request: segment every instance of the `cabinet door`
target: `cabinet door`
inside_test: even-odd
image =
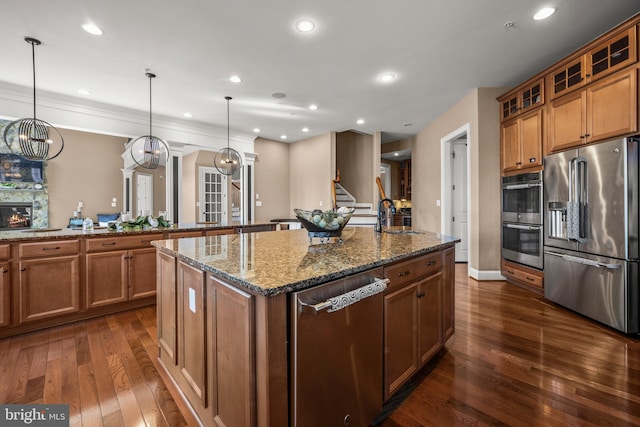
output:
[[[516,170],[520,168],[521,162],[519,131],[518,120],[516,119],[503,123],[501,127],[502,129],[501,141],[502,147],[502,170],[506,172],[507,171]]]
[[[585,143],[586,123],[586,92],[583,90],[566,95],[551,102],[549,110],[549,132],[548,139],[550,152],[558,151],[577,146]]]
[[[192,404],[202,408],[206,407],[206,363],[207,359],[205,330],[206,316],[204,310],[204,289],[205,277],[204,272],[179,260],[177,268],[178,304],[178,363],[180,375],[178,378],[187,397]]]
[[[637,70],[633,68],[606,77],[587,87],[587,141],[592,142],[637,132],[637,91],[636,87],[637,77]]]
[[[518,105],[518,94],[514,94],[501,101],[501,107],[502,113],[501,118],[503,121],[508,119],[514,116],[518,113],[520,109]]]
[[[86,254],[86,304],[88,308],[98,307],[102,306],[126,301],[128,296],[127,275],[127,251],[116,251],[112,252],[105,252]]]
[[[20,261],[19,266],[19,287],[20,308],[19,319],[21,323],[78,312],[79,308],[80,264],[78,255],[64,257],[46,258],[28,261]]]
[[[542,109],[538,109],[524,115],[518,119],[520,126],[521,160],[522,168],[538,166],[542,165],[543,127],[542,121],[543,117]]]
[[[415,283],[384,296],[384,397],[388,398],[418,370],[420,363],[418,359],[418,332],[417,327],[419,319],[417,290],[419,286]]]
[[[8,262],[1,262],[0,267],[0,327],[7,326],[10,324],[10,283],[11,285],[10,276],[10,268]]]
[[[157,282],[158,286],[157,305],[157,314],[158,344],[160,348],[160,356],[163,361],[173,366],[177,365],[176,350],[176,287],[176,258],[161,252],[157,253]]]
[[[597,78],[605,76],[612,72],[619,70],[635,62],[636,62],[636,28],[633,26],[600,44],[587,53],[588,72],[587,77],[592,81]]]
[[[255,361],[254,298],[250,295],[210,276],[207,280],[207,313],[209,325],[215,325],[215,339],[210,340],[209,347],[210,359],[213,359],[209,376],[209,384],[211,391],[211,417],[227,426],[250,426],[255,424],[254,401]]]
[[[129,272],[128,276],[129,282],[129,299],[136,299],[148,297],[156,295],[156,252],[154,247],[149,248],[130,250],[128,254],[128,266]]]
[[[549,77],[550,97],[552,99],[565,94],[572,90],[579,88],[585,84],[584,71],[584,57],[581,56],[563,64],[550,73]]]
[[[544,103],[544,79],[541,79],[536,82],[522,88],[519,92],[521,111],[526,111],[531,109]]]
[[[442,304],[441,300],[442,274],[440,273],[423,280],[419,284],[418,295],[419,307],[419,354],[421,366],[429,360],[441,349],[443,344],[442,327]]]
[[[454,334],[455,320],[455,252],[454,248],[450,248],[443,251],[443,272],[442,297],[443,341],[445,342]]]

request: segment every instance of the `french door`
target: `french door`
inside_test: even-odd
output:
[[[199,170],[199,222],[214,222],[220,225],[227,225],[228,219],[227,184],[227,176],[219,173],[216,168],[204,167],[200,167]]]

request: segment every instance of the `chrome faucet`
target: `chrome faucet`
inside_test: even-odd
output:
[[[395,206],[392,200],[387,198],[384,198],[379,201],[378,206],[377,218],[377,222],[374,230],[378,233],[382,232],[382,215],[383,209],[382,211],[382,206],[384,202],[388,202],[390,205],[390,210],[392,214],[396,214]],[[390,225],[386,222],[390,219],[387,217],[391,216],[385,213],[384,218],[385,225]]]

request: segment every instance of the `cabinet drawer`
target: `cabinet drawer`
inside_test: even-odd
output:
[[[156,240],[164,240],[163,234],[159,233],[160,234],[143,234],[132,236],[117,236],[106,238],[88,238],[86,242],[86,252],[92,252],[109,251],[127,249],[151,247],[151,241]]]
[[[440,251],[436,253],[425,255],[389,266],[384,268],[384,276],[390,280],[389,288],[394,288],[409,283],[413,282],[423,277],[431,275],[440,271],[442,267],[442,256]]]
[[[528,272],[523,269],[515,268],[511,265],[504,262],[504,259],[502,262],[502,273],[507,279],[511,279],[537,288],[543,288],[543,277],[537,274],[533,274]]]
[[[19,258],[36,258],[66,255],[74,255],[79,253],[79,240],[66,240],[64,241],[51,241],[45,242],[25,243],[19,244]]]
[[[10,258],[10,245],[8,244],[2,244],[4,245],[0,245],[0,260],[6,260]]]

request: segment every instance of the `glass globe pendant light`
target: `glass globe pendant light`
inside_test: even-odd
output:
[[[227,147],[220,150],[216,153],[214,161],[215,166],[220,173],[224,175],[233,175],[242,167],[242,160],[240,154],[235,150],[230,148],[229,111],[229,101],[233,98],[227,95],[225,98],[227,102]]]
[[[50,160],[58,156],[62,151],[64,147],[64,139],[58,130],[52,125],[36,118],[36,84],[35,61],[35,46],[42,44],[39,40],[25,36],[25,41],[31,45],[32,49],[33,83],[33,117],[20,119],[14,121],[8,124],[4,129],[3,138],[9,150],[13,153],[27,160],[34,161],[43,161]]]
[[[154,169],[166,165],[169,155],[169,148],[166,142],[152,134],[152,92],[151,85],[152,79],[157,76],[147,70],[145,74],[149,79],[149,134],[142,136],[136,138],[129,143],[129,151],[135,163],[144,168],[149,169]]]

